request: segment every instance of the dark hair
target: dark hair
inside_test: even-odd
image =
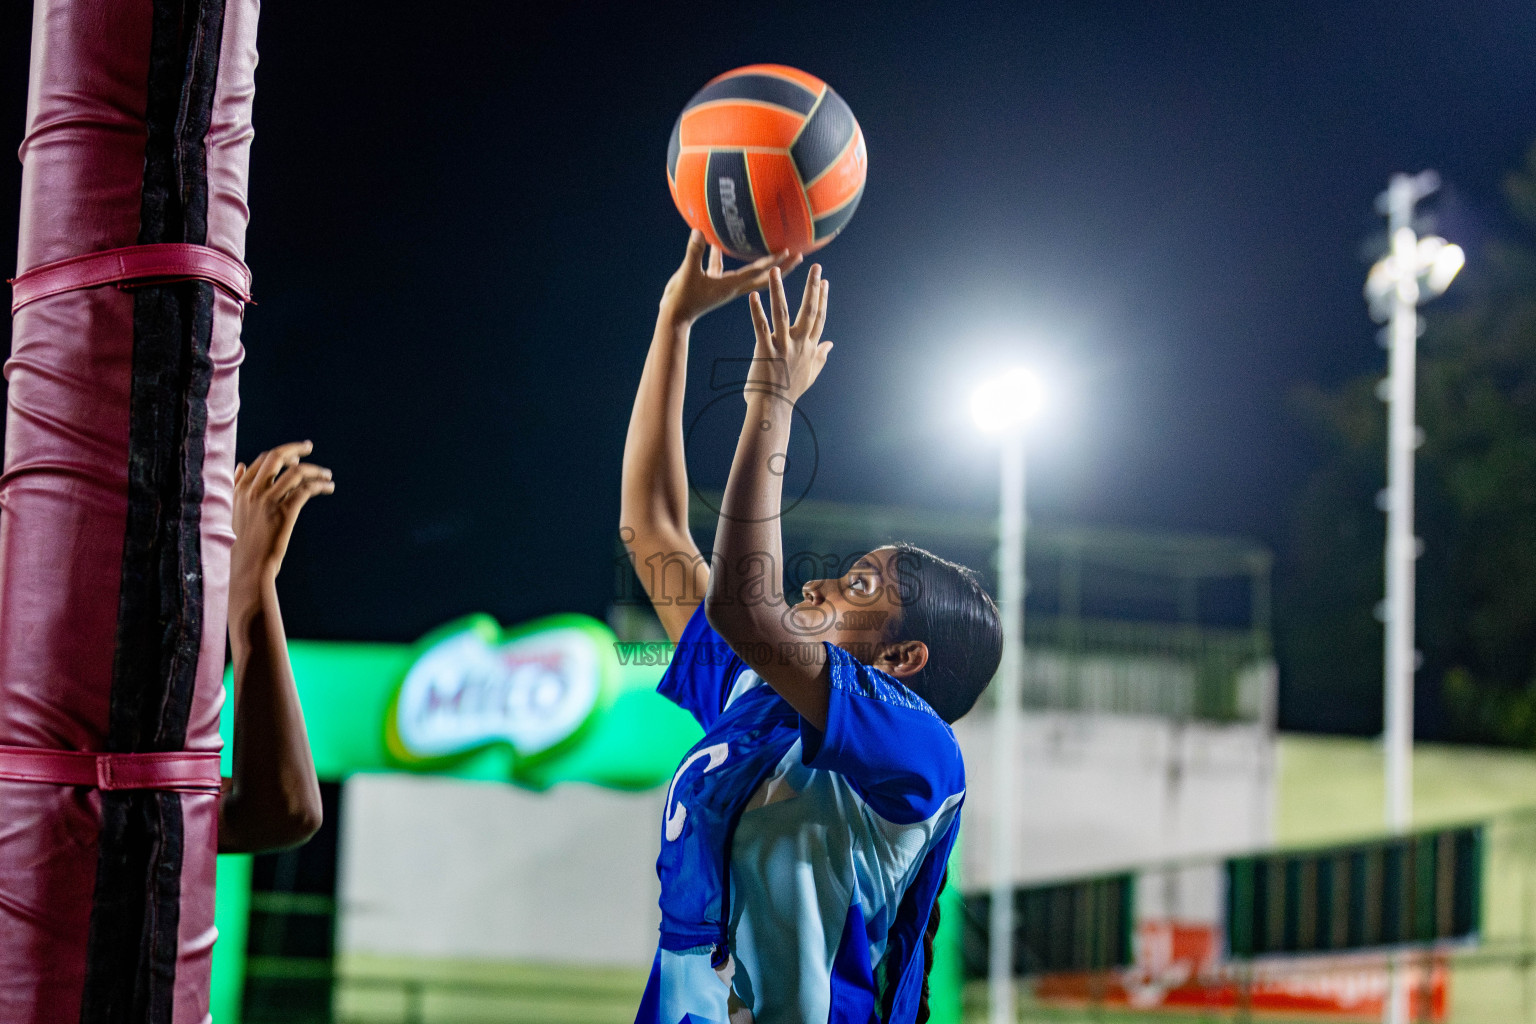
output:
[[[922,641],[929,650],[925,667],[902,682],[924,699],[945,722],[952,723],[970,711],[997,671],[1002,651],[1002,622],[997,606],[981,586],[975,572],[907,542],[888,545],[896,551],[892,560],[903,614],[887,639],[892,642]],[[946,865],[923,934],[924,973],[915,1024],[925,1024],[929,1018],[929,975],[933,966],[934,944],[940,921],[940,897],[949,879]],[[896,991],[882,979],[879,1020],[889,1021]]]
[[[970,711],[995,674],[1002,656],[1002,623],[997,607],[981,586],[974,571],[909,543],[896,543],[893,559],[903,613],[888,639],[894,642],[919,640],[929,649],[925,668],[902,681],[926,701],[947,722],[952,723]]]
[[[924,930],[923,940],[924,972],[918,1005],[914,1017],[914,1024],[926,1024],[931,1014],[929,1003],[930,991],[930,976],[933,965],[935,940],[940,926],[941,906],[941,897],[947,885],[949,871],[946,865]],[[884,1022],[890,1022],[896,993],[894,988],[883,975],[879,978],[880,996],[877,1020]]]

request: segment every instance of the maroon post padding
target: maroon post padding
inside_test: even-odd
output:
[[[106,752],[128,503],[129,404],[135,337],[135,293],[102,286],[44,296],[17,311],[13,323],[4,470],[0,483],[0,746],[47,750]],[[139,243],[154,0],[35,0],[17,271]],[[0,1022],[25,1024],[79,1021],[97,876],[103,790],[92,787],[0,779]],[[199,531],[202,577],[200,648],[183,749],[196,752],[218,751],[226,615],[241,306],[233,296],[214,288]],[[246,193],[259,0],[225,0],[211,127],[206,137],[207,246],[242,261],[247,220]],[[180,791],[182,850],[171,1019],[177,1024],[206,1021],[214,919],[216,794]],[[115,940],[132,947],[142,936],[125,934]]]
[[[62,785],[94,787],[101,790],[142,789],[219,793],[222,787],[219,755],[213,752],[113,754],[0,746],[0,779],[29,782],[49,782]]]
[[[207,280],[220,286],[242,302],[250,302],[250,273],[242,262],[206,246],[187,243],[160,243],[140,245],[86,254],[35,267],[12,280],[12,314],[29,303],[66,291],[113,284],[121,288],[130,288],[137,284],[168,283],[196,279]]]

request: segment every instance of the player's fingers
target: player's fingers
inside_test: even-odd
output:
[[[306,465],[302,465],[282,475],[278,484],[264,496],[264,501],[269,508],[281,510],[293,493],[315,481],[329,480],[329,471]]]
[[[737,293],[755,292],[768,286],[770,280],[768,270],[760,271],[748,278],[741,279],[734,282],[734,288]]]
[[[733,281],[739,293],[764,287],[767,283],[771,268],[778,267],[785,272],[798,264],[800,257],[787,251],[776,254],[771,254],[760,258],[722,275],[722,277]]]
[[[779,253],[772,253],[758,258],[745,264],[734,272],[738,274],[748,274],[758,271],[766,271],[769,267],[781,263],[788,254],[787,250]]]
[[[803,255],[798,253],[792,253],[786,250],[775,260],[775,264],[780,268],[782,273],[789,273],[799,265],[803,260]]]
[[[243,462],[237,464],[234,471],[233,483],[237,488],[246,472],[246,466]]]
[[[290,451],[282,453],[273,459],[263,477],[256,481],[256,485],[264,491],[270,493],[275,490],[281,490],[295,471],[294,467],[300,466],[304,453]]]
[[[722,276],[724,268],[723,255],[719,247],[713,245],[709,247],[708,266],[708,274],[713,277],[718,277]]]
[[[773,328],[775,332],[787,332],[790,324],[781,271],[776,267],[770,271],[769,291]]]
[[[272,449],[260,453],[252,462],[246,472],[246,486],[249,492],[259,496],[271,482],[278,471],[278,449]]]
[[[755,333],[759,344],[769,348],[771,339],[771,329],[758,292],[754,291],[749,296],[749,308]]]
[[[820,282],[819,297],[816,319],[810,337],[814,339],[819,339],[824,329],[828,309],[829,283],[824,280]]]
[[[802,297],[802,301],[796,315],[795,324],[810,323],[806,318],[808,313],[814,318],[814,307],[819,298],[819,285],[821,278],[821,265],[813,264],[808,273]]]
[[[307,441],[293,442],[278,446],[265,453],[261,473],[256,482],[260,486],[266,487],[271,485],[285,470],[294,465],[313,450],[313,442]]]
[[[282,474],[270,492],[273,500],[282,501],[293,490],[315,480],[329,480],[333,474],[328,468],[308,463],[299,463]]]
[[[683,267],[695,269],[700,268],[705,244],[705,240],[702,232],[696,228],[691,230],[684,256]]]
[[[814,293],[811,297],[811,308],[808,314],[808,321],[805,325],[807,338],[813,343],[819,339],[825,318],[827,291],[827,281],[823,278],[817,281]]]
[[[740,270],[765,270],[776,265],[784,270],[791,269],[801,261],[802,256],[789,250],[785,249],[758,258],[744,265]]]
[[[772,288],[772,273],[774,268],[770,267],[756,272],[751,277],[734,282],[734,290],[738,294]]]
[[[801,262],[802,256],[786,252],[776,257],[767,257],[743,268],[742,272],[749,272],[753,275],[750,287],[754,290],[768,287],[772,272],[776,267],[781,274],[790,272]],[[744,289],[750,286],[745,282],[740,286]]]
[[[282,499],[281,506],[286,517],[292,520],[308,500],[316,495],[333,493],[335,489],[335,482],[327,477],[310,479],[286,493]]]

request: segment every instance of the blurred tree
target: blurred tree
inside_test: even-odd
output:
[[[1523,170],[1508,176],[1504,188],[1522,240],[1489,244],[1457,285],[1455,306],[1434,312],[1420,347],[1417,409],[1426,437],[1417,465],[1417,529],[1426,546],[1418,567],[1418,642],[1424,654],[1417,704],[1427,732],[1457,740],[1536,746],[1536,245],[1536,148],[1532,145]],[[1336,390],[1306,387],[1295,395],[1297,407],[1322,438],[1327,454],[1298,501],[1280,584],[1277,636],[1286,686],[1284,725],[1370,733],[1380,729],[1382,629],[1373,612],[1382,595],[1384,522],[1374,497],[1385,482],[1385,414],[1372,376],[1349,382]]]

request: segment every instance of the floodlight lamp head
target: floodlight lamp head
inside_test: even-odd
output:
[[[1412,306],[1443,294],[1464,265],[1466,256],[1461,248],[1437,236],[1415,238],[1410,229],[1400,229],[1395,235],[1393,251],[1372,266],[1363,290],[1373,319],[1381,323],[1390,318],[1394,301],[1400,299]]]
[[[1444,243],[1442,239],[1442,244],[1429,262],[1425,276],[1427,290],[1432,295],[1442,295],[1465,264],[1465,253],[1458,245]]]

